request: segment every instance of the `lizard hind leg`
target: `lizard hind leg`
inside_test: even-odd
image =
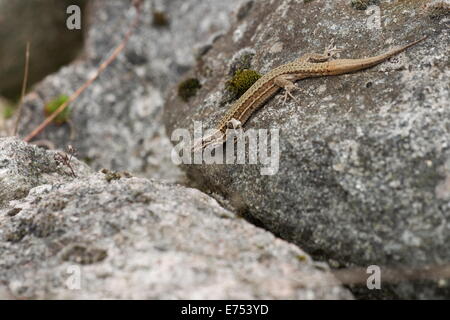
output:
[[[295,80],[295,76],[291,75],[280,75],[274,79],[274,83],[281,88],[285,90],[284,100],[283,101],[283,106],[286,102],[288,96],[298,103],[300,102],[293,96],[292,92],[300,88],[294,83],[291,81]]]

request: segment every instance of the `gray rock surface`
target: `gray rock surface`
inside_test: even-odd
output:
[[[184,169],[192,181],[203,189],[218,193],[230,200],[238,211],[272,232],[299,245],[315,257],[329,260],[336,266],[358,265],[364,267],[371,265],[411,268],[450,263],[450,187],[450,139],[448,10],[438,16],[434,15],[419,1],[381,3],[381,10],[363,11],[354,9],[348,1],[315,0],[307,2],[286,1],[256,2],[247,16],[235,23],[228,34],[215,43],[212,49],[203,56],[195,69],[185,76],[197,78],[203,87],[187,103],[178,98],[175,86],[165,106],[165,120],[168,136],[177,128],[192,128],[192,120],[202,120],[205,128],[212,128],[227,109],[225,84],[236,65],[250,52],[254,53],[250,68],[264,73],[281,64],[291,61],[307,52],[322,52],[333,39],[344,51],[340,57],[353,58],[371,56],[428,35],[428,40],[396,58],[367,71],[335,77],[310,79],[300,82],[296,95],[300,102],[291,101],[283,106],[281,94],[270,101],[250,119],[245,128],[280,128],[280,169],[274,176],[261,176],[260,165],[185,165]],[[450,297],[449,281],[433,281],[423,283],[402,283],[379,292],[379,297],[421,298]],[[375,17],[381,11],[379,28]]]
[[[86,6],[87,0],[0,0],[0,73],[2,77],[0,83],[0,94],[12,98],[17,98],[20,94],[23,79],[25,60],[26,44],[30,41],[29,85],[40,80],[49,73],[55,72],[63,65],[68,63],[78,56],[83,44],[83,30],[67,30],[66,25],[67,14],[65,9],[70,5],[78,5],[83,11]]]
[[[8,203],[0,212],[0,299],[255,299],[352,299],[351,294],[340,286],[336,279],[328,272],[318,268],[308,255],[292,244],[276,238],[270,233],[254,226],[221,207],[215,200],[195,189],[138,178],[111,172],[81,174],[75,179],[68,179],[64,173],[49,179],[38,179],[50,164],[53,153],[39,150],[13,139],[1,139],[0,159],[11,158],[9,162],[2,161],[0,180],[3,184],[12,171],[22,172],[33,161],[35,170],[28,170],[28,176],[22,179],[10,178],[23,190],[35,185],[25,198],[7,202],[9,195],[0,194],[0,201]]]
[[[31,189],[42,184],[50,184],[73,180],[72,172],[69,167],[59,164],[55,159],[56,151],[48,151],[12,138],[0,138],[0,208],[5,207],[8,203],[8,201],[21,199],[26,196]],[[78,177],[85,176],[92,171],[85,163],[81,162],[74,158],[70,163],[73,169]]]
[[[183,73],[195,64],[197,52],[204,50],[210,45],[217,35],[227,31],[233,16],[229,14],[242,0],[225,1],[219,0],[204,1],[200,0],[149,1],[143,1],[141,21],[122,54],[118,58],[82,96],[74,102],[71,117],[75,137],[71,140],[71,129],[69,125],[51,126],[37,139],[48,139],[62,149],[69,143],[78,149],[80,159],[87,161],[94,168],[99,169],[104,167],[116,170],[128,170],[141,175],[173,182],[182,180],[185,176],[170,160],[171,145],[166,136],[162,122],[162,109],[167,88],[175,83]],[[23,136],[28,133],[43,120],[43,105],[61,94],[71,95],[86,80],[90,77],[100,64],[123,39],[136,13],[130,1],[91,0],[90,17],[85,17],[90,23],[86,41],[84,59],[66,67],[42,81],[27,98],[26,109],[20,132]],[[154,26],[152,12],[162,12],[168,20],[168,26]]]

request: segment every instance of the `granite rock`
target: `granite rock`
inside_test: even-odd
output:
[[[171,146],[162,124],[162,110],[167,89],[178,81],[179,77],[195,64],[197,53],[206,50],[219,35],[227,31],[233,16],[229,14],[242,0],[221,1],[217,0],[208,1],[194,0],[154,1],[144,0],[142,4],[141,18],[125,49],[98,79],[71,105],[70,123],[60,126],[52,125],[36,138],[51,140],[59,149],[71,144],[78,149],[80,158],[96,169],[107,168],[114,170],[127,170],[143,176],[166,180],[171,182],[184,180],[184,175],[170,160]],[[47,77],[35,87],[26,99],[25,110],[19,133],[26,135],[44,119],[43,106],[62,94],[70,95],[83,84],[122,41],[137,13],[130,1],[95,0],[90,2],[89,10],[83,18],[90,22],[86,28],[86,41],[82,58]],[[153,12],[163,15],[167,21],[167,26],[155,26]]]
[[[317,264],[305,253],[296,246],[275,237],[269,232],[252,225],[219,205],[217,201],[196,189],[134,177],[129,174],[104,170],[98,173],[79,174],[77,178],[67,179],[64,173],[59,174],[59,179],[40,179],[41,172],[36,169],[28,172],[38,181],[25,198],[9,201],[0,211],[0,298],[7,299],[353,299],[351,295],[322,264]],[[15,160],[3,164],[2,170],[14,171],[29,165],[31,154],[36,167],[46,168],[53,154],[11,139],[3,139],[0,157],[7,155]],[[0,199],[5,203],[6,198],[0,193]]]
[[[249,14],[234,24],[228,34],[221,38],[185,78],[197,78],[202,87],[187,103],[178,98],[175,86],[166,102],[164,117],[168,135],[181,128],[192,129],[192,121],[203,121],[204,129],[213,127],[230,106],[226,84],[242,61],[250,61],[246,67],[265,73],[308,52],[322,52],[333,40],[343,51],[340,58],[356,58],[372,56],[428,35],[426,41],[389,61],[363,72],[301,81],[296,96],[300,103],[291,100],[283,105],[283,95],[279,94],[254,115],[244,129],[279,129],[279,170],[273,175],[261,175],[261,165],[182,165],[190,180],[204,190],[219,194],[232,203],[237,212],[277,235],[298,245],[317,258],[329,261],[336,267],[373,265],[408,268],[449,264],[450,260],[448,245],[450,241],[450,116],[448,38],[448,10],[438,17],[419,1],[382,3],[365,11],[354,9],[349,1],[333,1],[319,0],[299,2],[286,1],[255,1]],[[449,281],[440,281],[438,276],[433,280],[422,282],[404,282],[377,292],[377,297],[418,298],[450,298]],[[374,294],[363,289],[361,295],[369,296]]]

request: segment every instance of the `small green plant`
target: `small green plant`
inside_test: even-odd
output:
[[[159,11],[154,11],[153,14],[153,26],[158,27],[167,27],[169,24],[169,20],[166,13]]]
[[[13,116],[15,109],[13,106],[7,105],[4,107],[3,114],[4,119],[9,119]]]
[[[187,102],[191,97],[195,96],[197,92],[201,87],[201,85],[198,79],[194,78],[190,78],[180,83],[178,87],[178,95],[183,101]]]
[[[253,70],[247,69],[237,70],[235,74],[231,79],[226,82],[226,88],[238,98],[244,94],[262,75],[257,72]]]
[[[51,101],[44,106],[44,111],[47,117],[54,113],[62,104],[66,103],[69,99],[70,98],[66,95],[60,95],[60,96]],[[71,111],[69,107],[66,107],[63,112],[62,112],[54,119],[54,123],[58,125],[61,125],[65,123],[69,120],[70,113]]]

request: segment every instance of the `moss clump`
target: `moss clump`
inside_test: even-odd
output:
[[[357,10],[366,10],[369,6],[373,5],[377,5],[379,4],[379,0],[352,0],[351,3],[352,7]]]
[[[44,111],[47,117],[48,116],[49,116],[55,112],[62,104],[66,103],[69,99],[70,98],[66,95],[60,95],[60,96],[51,101],[44,106]],[[71,111],[69,107],[66,107],[63,112],[62,112],[53,120],[55,124],[60,125],[64,124],[65,123],[69,120],[70,113]]]
[[[111,171],[107,169],[102,169],[101,171],[105,176],[106,181],[109,183],[114,180],[120,180],[122,177],[121,173],[115,171]]]
[[[238,98],[244,94],[257,80],[261,78],[262,75],[253,70],[245,69],[243,70],[238,70],[232,78],[232,79],[228,80],[226,84],[226,88]]]
[[[154,11],[153,14],[153,23],[152,21],[153,26],[158,27],[167,27],[169,24],[169,20],[166,13],[159,11]]]
[[[79,244],[74,244],[63,251],[61,255],[61,260],[77,263],[83,265],[87,265],[97,263],[103,261],[108,255],[106,250],[97,248],[91,247],[87,245]]]
[[[190,78],[180,83],[178,87],[178,95],[183,101],[187,102],[191,97],[195,96],[197,92],[201,87],[201,85],[198,79],[194,78]]]
[[[5,119],[9,119],[13,116],[14,112],[14,110],[15,110],[13,106],[8,105],[4,107],[3,114],[3,118]]]
[[[111,172],[105,175],[105,179],[109,182],[113,181],[114,180],[119,180],[121,179],[121,175],[119,173],[115,172]]]

